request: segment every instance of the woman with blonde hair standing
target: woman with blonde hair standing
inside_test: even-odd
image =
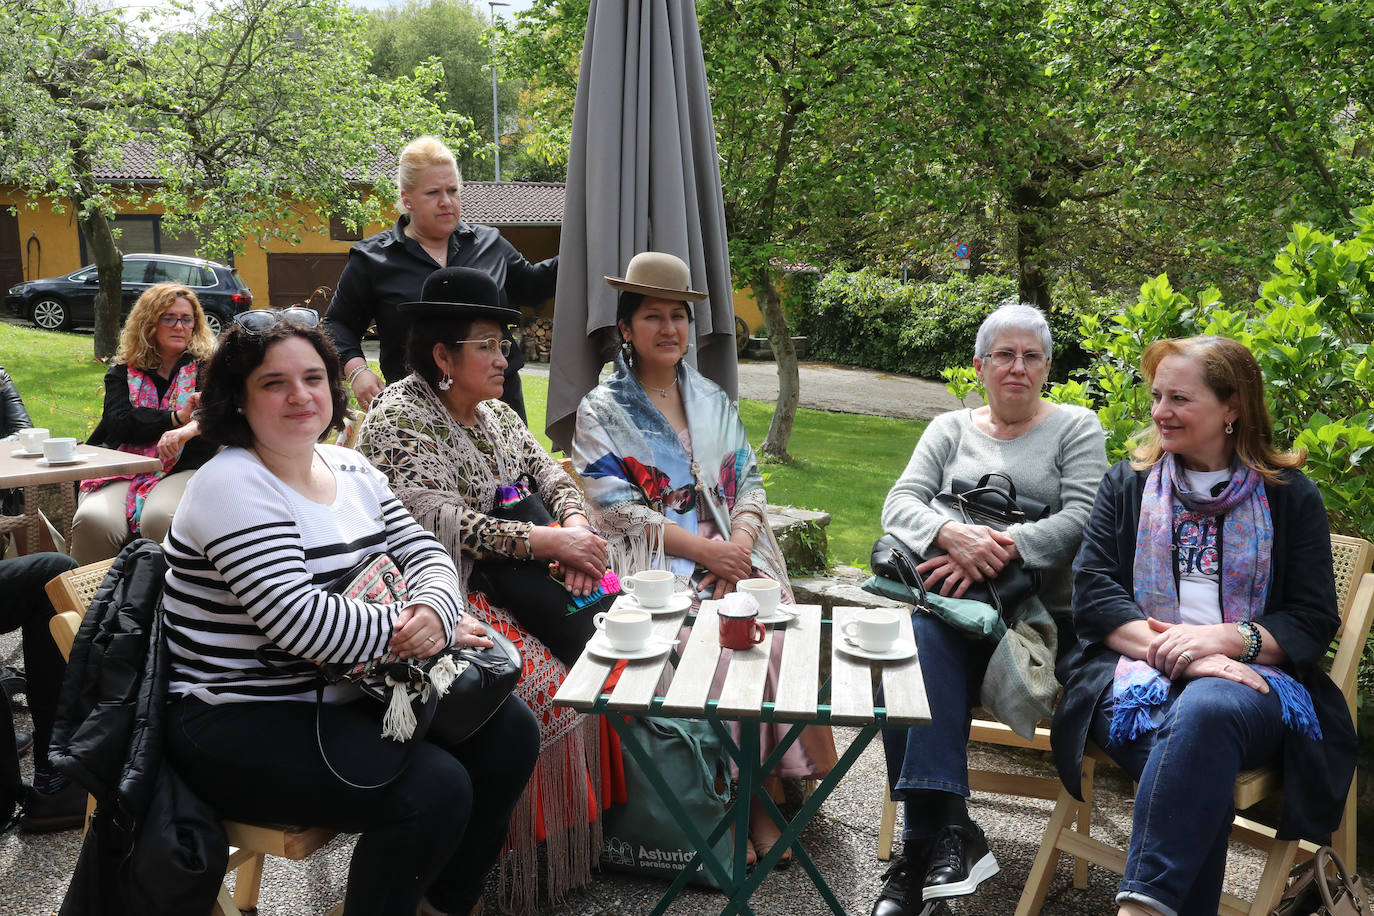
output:
[[[214,343],[195,292],[176,283],[159,283],[141,294],[124,324],[115,361],[106,374],[104,407],[101,420],[87,441],[91,444],[161,459],[164,467],[156,472],[91,479],[81,483],[81,500],[73,521],[71,555],[82,565],[115,556],[126,542],[139,535],[160,542],[169,530],[173,515],[192,473],[215,454],[215,446],[199,438],[199,426],[192,414],[199,402],[199,365],[213,353]]]
[[[355,244],[325,317],[325,328],[339,352],[350,387],[361,405],[366,409],[386,384],[406,376],[404,353],[410,319],[397,308],[401,303],[419,300],[426,277],[443,267],[465,267],[483,270],[496,282],[503,306],[540,303],[553,295],[556,281],[557,257],[533,265],[494,228],[461,221],[462,177],[453,154],[440,139],[425,135],[409,143],[400,153],[396,177],[399,217],[394,227]],[[518,370],[524,364],[518,348],[512,348],[505,373],[503,399],[525,420]],[[385,382],[370,370],[361,348],[361,337],[375,321],[381,346],[380,363]]]

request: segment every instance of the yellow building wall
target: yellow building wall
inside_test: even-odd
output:
[[[70,208],[58,213],[51,204],[41,200],[36,207],[31,207],[29,198],[9,188],[0,186],[0,206],[15,207],[19,233],[19,252],[25,281],[73,272],[81,267],[79,235],[74,212]]]

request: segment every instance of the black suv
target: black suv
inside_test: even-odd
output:
[[[132,254],[124,256],[122,281],[123,295],[121,319],[126,316],[142,292],[155,283],[175,282],[193,289],[202,306],[210,332],[216,337],[234,314],[252,308],[251,293],[233,268],[205,259],[165,254]],[[89,266],[65,276],[24,282],[9,288],[5,304],[12,314],[30,319],[36,326],[51,330],[66,330],[78,325],[91,326],[94,322],[94,298],[98,289],[97,268]]]

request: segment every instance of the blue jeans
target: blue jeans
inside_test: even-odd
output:
[[[974,641],[930,614],[913,612],[912,621],[931,717],[930,725],[885,730],[882,735],[889,782],[894,799],[906,801],[909,791],[936,790],[968,798],[968,743],[972,709],[978,705],[981,684],[994,645],[989,641]],[[903,841],[929,839],[945,825],[927,808],[908,802],[904,807]]]
[[[1217,913],[1233,816],[1233,786],[1239,770],[1269,761],[1279,750],[1284,731],[1278,697],[1226,679],[1207,677],[1175,685],[1166,703],[1153,715],[1158,728],[1120,747],[1110,744],[1107,735],[1114,703],[1110,688],[1098,706],[1091,737],[1138,782],[1126,868],[1117,899],[1131,899],[1155,908],[1166,916],[1213,916]]]

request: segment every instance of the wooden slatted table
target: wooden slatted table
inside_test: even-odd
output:
[[[764,696],[770,648],[780,629],[774,626],[760,645],[747,650],[721,650],[714,602],[704,601],[681,650],[643,661],[629,661],[611,691],[602,689],[617,662],[584,653],[556,693],[555,704],[606,716],[629,752],[694,845],[697,854],[665,892],[652,914],[663,914],[698,866],[708,870],[730,897],[721,913],[751,914],[748,899],[788,847],[836,914],[845,912],[797,837],[882,727],[928,724],[930,719],[918,657],[887,663],[866,662],[831,648],[831,678],[822,685],[819,676],[823,632],[842,625],[859,608],[835,607],[832,619],[824,619],[817,605],[793,606],[797,618],[786,626],[776,696]],[[735,802],[709,836],[701,834],[624,720],[624,716],[699,719],[714,722],[739,770],[739,786]],[[804,726],[836,723],[860,728],[857,736],[791,822],[785,820],[762,786],[764,776],[771,772]],[[758,798],[783,835],[750,873],[745,865],[751,797]],[[760,724],[777,721],[796,723],[767,760],[760,760]],[[688,616],[686,611],[655,618],[655,637],[676,637]],[[733,823],[735,840],[731,862],[720,862],[713,852],[713,844]],[[711,695],[711,681],[722,653],[729,653],[727,674],[717,697]],[[873,684],[876,667],[883,686],[885,705],[876,705]],[[903,641],[909,644],[914,639],[908,615],[900,615]],[[736,745],[724,723],[739,723],[741,740]],[[672,676],[665,693],[657,692],[666,675]]]
[[[50,466],[40,457],[14,457],[13,452],[20,447],[17,442],[2,442],[0,446],[0,489],[32,487],[45,484],[64,484],[61,488],[64,521],[63,532],[70,541],[70,528],[75,506],[72,488],[65,485],[75,481],[117,475],[146,473],[162,470],[161,459],[85,444],[78,445],[77,454],[87,456],[85,461]],[[37,503],[32,494],[26,494],[25,513],[11,520],[16,523],[5,528],[25,524],[28,530],[27,550],[35,550],[38,543],[41,523]]]

